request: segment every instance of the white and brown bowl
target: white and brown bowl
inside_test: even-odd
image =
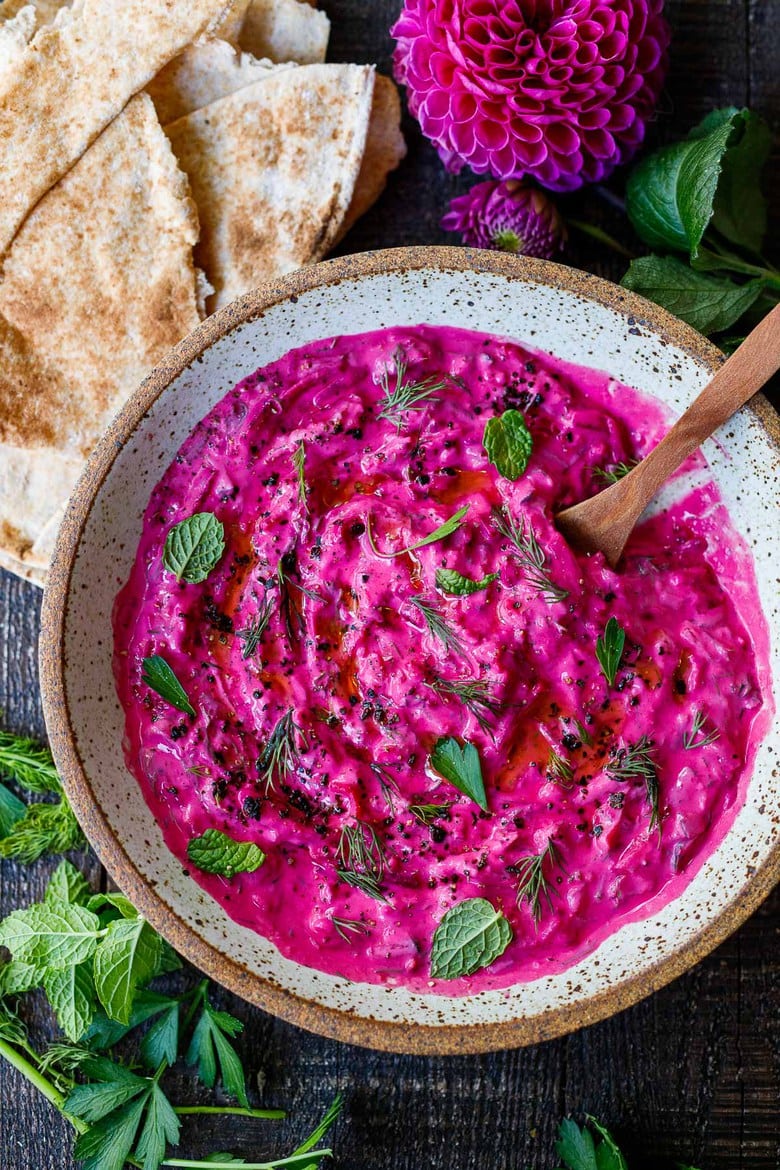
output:
[[[512,988],[457,998],[347,981],[289,962],[267,941],[237,924],[190,878],[167,848],[122,755],[123,718],[113,682],[111,612],[115,594],[130,572],[149,495],[190,430],[237,381],[291,348],[329,335],[428,322],[504,334],[573,362],[607,370],[622,382],[654,394],[679,414],[723,359],[718,349],[656,306],[605,281],[558,265],[474,250],[415,248],[363,254],[313,266],[261,287],[206,321],[154,370],[103,437],[69,504],[44,600],[41,659],[44,706],[54,755],[77,816],[106,869],[158,931],[197,967],[246,999],[311,1031],[367,1046],[399,1052],[432,1053],[476,1052],[542,1041],[619,1011],[670,981],[706,955],[754,910],[780,876],[780,728],[777,719],[758,752],[745,802],[727,835],[678,898],[650,917],[624,925],[572,969]],[[707,444],[707,459],[737,528],[752,549],[763,607],[771,627],[773,676],[780,677],[780,510],[780,425],[774,411],[759,397]]]

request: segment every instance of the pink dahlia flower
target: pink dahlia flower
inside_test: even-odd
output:
[[[466,163],[475,173],[489,173],[499,178],[531,176],[550,189],[564,191],[603,179],[618,165],[628,160],[643,140],[646,123],[653,113],[665,77],[670,31],[663,14],[663,0],[404,0],[404,8],[391,33],[398,39],[393,61],[396,78],[407,87],[410,109],[450,170],[456,172]]]
[[[500,182],[490,180],[477,184],[467,193],[452,200],[441,224],[444,229],[461,232],[464,243],[470,246],[505,251],[515,254],[541,258],[551,258],[562,248],[566,235],[564,224],[555,206],[540,189],[521,184],[515,180]]]

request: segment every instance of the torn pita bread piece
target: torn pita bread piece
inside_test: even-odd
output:
[[[47,526],[71,492],[84,461],[107,424],[162,355],[199,323],[197,280],[192,251],[198,236],[197,216],[186,179],[177,164],[149,97],[137,95],[81,158],[74,168],[42,199],[21,228],[5,258],[0,288],[0,554],[43,568],[52,546],[46,542]]]
[[[351,202],[337,238],[342,239],[355,223],[377,200],[385,189],[389,173],[396,169],[407,153],[406,144],[400,127],[401,115],[400,97],[396,86],[390,78],[377,73],[376,78],[366,146]]]
[[[239,51],[225,40],[202,40],[189,46],[166,66],[147,87],[146,91],[153,100],[161,124],[165,126],[234,92],[264,79],[276,70],[292,68],[292,65],[275,65],[268,60],[257,60],[251,54]]]
[[[64,8],[70,7],[69,0],[5,0],[0,6],[0,18],[7,20],[15,15],[26,6],[33,6],[35,17],[35,27],[38,28],[54,22],[59,12]]]
[[[325,61],[330,31],[330,22],[326,14],[302,0],[251,0],[239,36],[239,46],[259,58],[266,57],[277,63],[292,61],[301,64],[321,63]]]
[[[28,43],[34,34],[36,23],[35,11],[30,5],[20,8],[18,14],[0,25],[0,86],[2,86],[4,76],[11,74],[19,58],[23,55]]]
[[[84,0],[77,12],[64,11],[56,24],[40,29],[0,83],[0,253],[4,252],[36,203],[73,165],[105,126],[120,112],[133,94],[144,87],[167,62],[220,18],[229,6],[227,0],[187,0],[186,4],[164,0]]]
[[[374,87],[374,67],[333,64],[304,66],[279,72],[166,127],[175,154],[189,179],[201,222],[201,240],[195,256],[216,292],[209,302],[210,312],[265,280],[322,258],[335,241],[352,198],[365,147]]]
[[[210,32],[213,37],[227,41],[237,47],[240,32],[251,0],[233,0],[231,7],[220,19]]]

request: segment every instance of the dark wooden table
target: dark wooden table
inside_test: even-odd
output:
[[[545,1170],[556,1165],[552,1138],[559,1117],[590,1111],[616,1130],[635,1169],[671,1166],[673,1156],[707,1170],[779,1170],[780,1152],[780,898],[776,893],[745,927],[685,977],[620,1016],[560,1040],[524,1050],[481,1057],[429,1059],[380,1055],[313,1037],[224,995],[225,1005],[247,1022],[241,1045],[247,1063],[262,1076],[264,1102],[291,1110],[288,1123],[238,1122],[186,1129],[182,1150],[195,1157],[215,1148],[233,1148],[255,1158],[280,1152],[313,1121],[340,1087],[349,1101],[336,1137],[339,1170]],[[672,69],[653,141],[680,136],[714,106],[749,104],[779,126],[780,0],[675,0],[667,5],[675,30]],[[449,197],[469,184],[446,176],[434,153],[409,124],[409,157],[379,205],[354,229],[341,250],[448,241],[437,225]],[[0,701],[4,726],[42,736],[36,658],[40,596],[34,588],[0,572]],[[15,1072],[0,1066],[0,1170],[67,1170],[73,1165],[69,1127]],[[387,72],[391,45],[387,32],[399,0],[326,0],[333,23],[332,59],[375,61]],[[53,863],[26,868],[2,864],[1,915],[40,897]],[[589,241],[573,236],[566,261],[618,280],[625,263]],[[620,214],[591,192],[576,201],[579,218],[594,217],[630,247],[638,247]],[[775,157],[768,184],[776,229],[780,207],[780,171]],[[95,882],[105,879],[93,857],[85,861]],[[191,1081],[183,1075],[179,1099],[193,1098]]]

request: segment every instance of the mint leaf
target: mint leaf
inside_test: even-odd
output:
[[[738,110],[732,108],[713,111],[688,137],[694,138],[709,134],[724,122],[729,122],[735,131],[728,147],[721,159],[721,172],[717,187],[711,226],[730,242],[755,253],[761,252],[767,224],[767,205],[760,186],[761,173],[771,151],[771,132],[763,119],[748,109]]]
[[[223,525],[212,512],[203,512],[195,514],[175,525],[168,532],[163,552],[163,566],[175,575],[178,581],[193,584],[202,583],[216,566],[222,556],[225,546]]]
[[[486,423],[483,436],[483,445],[490,461],[504,478],[515,481],[521,476],[526,469],[533,449],[533,441],[522,413],[514,409],[508,409],[501,416],[490,418]]]
[[[197,1066],[197,1076],[206,1087],[212,1088],[216,1081],[218,1061],[223,1088],[245,1108],[249,1107],[246,1091],[244,1073],[239,1057],[227,1037],[233,1037],[243,1030],[243,1023],[228,1013],[214,1010],[205,997],[203,1010],[194,1031],[186,1057],[187,1064]]]
[[[60,969],[86,962],[94,953],[99,932],[99,922],[96,916],[81,906],[60,903],[55,905],[34,905],[25,910],[13,911],[0,925],[0,945],[6,946],[15,958],[26,963]]]
[[[696,271],[673,257],[646,256],[632,262],[622,281],[623,286],[640,293],[668,310],[705,335],[711,335],[730,328],[755,302],[764,289],[763,280],[752,280],[740,286],[725,278],[708,276]]]
[[[593,1138],[587,1127],[580,1128],[572,1119],[565,1119],[560,1124],[555,1148],[557,1153],[571,1170],[599,1170]]]
[[[44,973],[43,985],[50,1004],[65,1035],[74,1043],[80,1040],[91,1024],[95,1008],[95,991],[88,964],[81,964],[58,970],[49,970]]]
[[[44,897],[44,903],[49,904],[59,902],[87,905],[92,895],[92,891],[87,881],[78,869],[69,860],[62,860],[50,878]],[[87,908],[92,909],[91,905]]]
[[[452,979],[469,975],[491,964],[504,952],[513,938],[513,932],[506,918],[485,899],[473,898],[460,903],[445,914],[434,934],[431,958],[431,974],[433,978]]]
[[[610,617],[606,624],[603,636],[598,637],[596,644],[596,656],[604,676],[609,686],[614,686],[616,675],[623,653],[625,645],[625,632],[619,625],[614,617]]]
[[[132,920],[121,918],[110,923],[94,954],[94,971],[95,987],[99,998],[109,1017],[125,1024],[129,1022],[135,993],[138,987],[153,977],[157,966],[162,940],[142,918]]]
[[[265,861],[265,855],[253,842],[238,842],[219,830],[209,828],[200,837],[194,838],[189,842],[187,849],[188,856],[195,866],[205,872],[222,876],[229,879],[240,873],[256,871]]]
[[[165,700],[177,709],[192,716],[196,714],[184,690],[170,666],[161,655],[152,655],[143,659],[142,681]]]
[[[139,916],[137,910],[126,896],[116,892],[98,892],[90,896],[87,904],[89,909],[96,913],[104,915],[109,913],[105,925],[119,917],[136,920]],[[114,910],[119,913],[113,914]]]
[[[468,742],[461,746],[454,737],[442,737],[436,743],[430,757],[430,765],[455,787],[479,805],[483,810],[487,810],[487,801],[478,753],[476,747]]]
[[[437,569],[435,577],[437,586],[445,592],[457,596],[468,596],[485,589],[493,582],[498,579],[499,574],[495,573],[489,574],[477,580],[464,576],[455,570],[447,569]]]
[[[35,965],[24,963],[18,960],[12,960],[0,965],[0,999],[8,996],[21,994],[40,986],[43,976],[41,969]]]
[[[13,826],[17,822],[24,816],[27,806],[4,786],[0,783],[0,838],[7,837]]]

